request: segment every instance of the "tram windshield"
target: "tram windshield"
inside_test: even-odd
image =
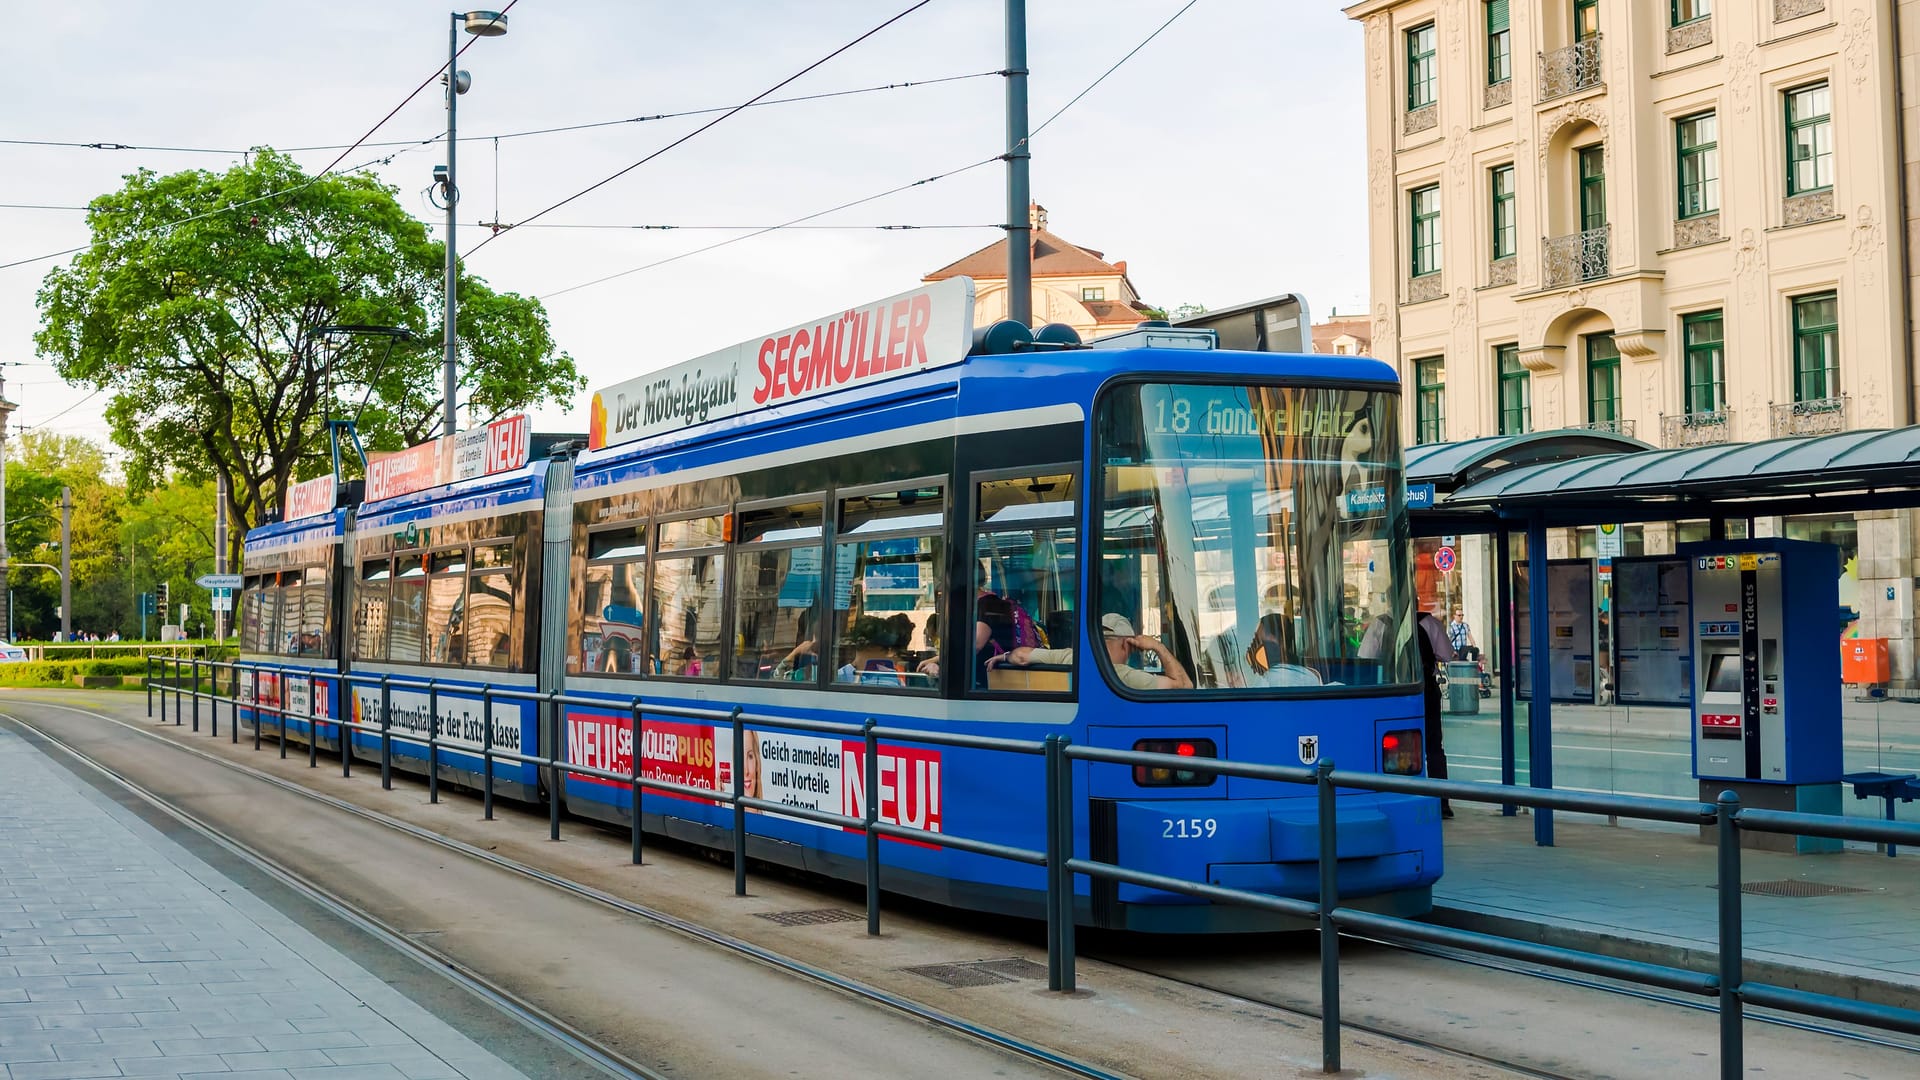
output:
[[[1096,593],[1106,625],[1133,630],[1132,643],[1109,642],[1100,664],[1114,682],[1138,689],[1153,685],[1211,691],[1323,692],[1330,686],[1408,685],[1419,681],[1398,420],[1396,394],[1362,389],[1288,386],[1134,384],[1114,388],[1102,402],[1098,453],[1103,517]]]

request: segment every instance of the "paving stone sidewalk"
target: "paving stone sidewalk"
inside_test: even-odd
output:
[[[514,1069],[173,841],[84,784],[14,732],[0,729],[0,1079],[17,1080],[106,1077],[245,1077],[251,1080],[346,1080],[522,1077]]]

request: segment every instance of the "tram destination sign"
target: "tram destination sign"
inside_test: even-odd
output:
[[[613,446],[711,421],[815,398],[837,390],[878,382],[961,362],[971,348],[974,287],[970,278],[949,279],[758,337],[596,392],[590,405],[589,448]]]

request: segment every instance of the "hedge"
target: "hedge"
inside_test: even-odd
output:
[[[112,676],[143,675],[147,669],[145,660],[138,658],[58,661],[28,661],[0,663],[0,686],[27,687],[64,687],[73,685],[73,676]]]

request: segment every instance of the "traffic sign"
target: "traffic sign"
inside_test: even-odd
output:
[[[196,579],[196,584],[201,587],[211,589],[237,589],[242,587],[243,581],[242,575],[209,573],[202,575]]]
[[[1441,574],[1451,574],[1456,567],[1456,553],[1453,548],[1444,546],[1437,549],[1433,557],[1434,566]]]
[[[1602,557],[1613,557],[1623,555],[1623,536],[1619,524],[1601,524],[1597,528],[1596,554]]]
[[[211,599],[211,611],[231,611],[233,607],[231,594],[225,591],[215,592]]]

